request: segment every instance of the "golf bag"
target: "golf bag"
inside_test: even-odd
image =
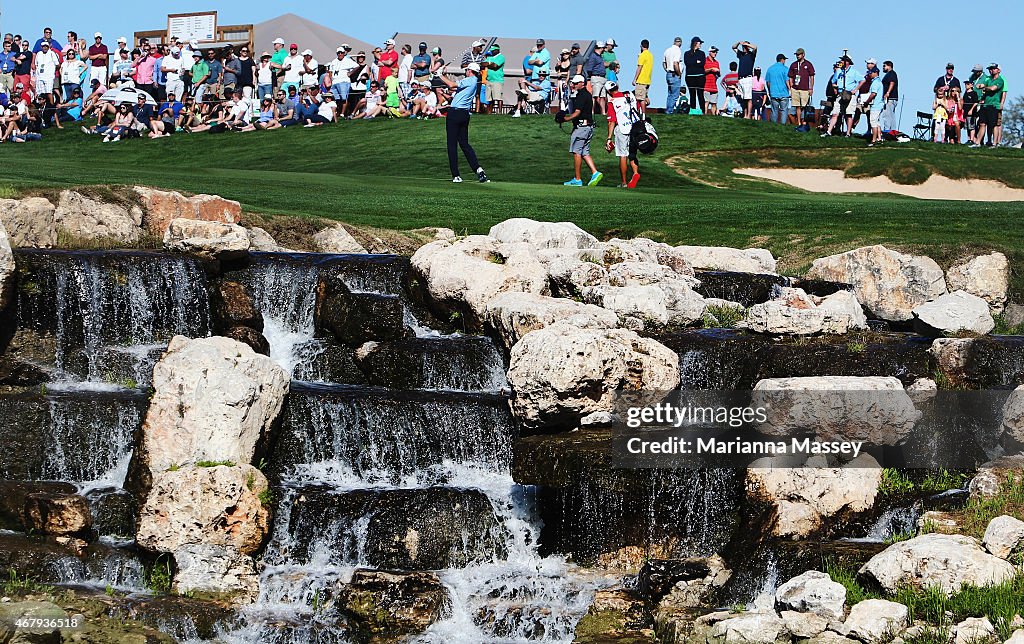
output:
[[[636,149],[641,153],[647,155],[651,154],[656,150],[659,140],[656,130],[654,126],[649,119],[643,116],[639,121],[633,124],[630,133],[631,138],[633,138]]]

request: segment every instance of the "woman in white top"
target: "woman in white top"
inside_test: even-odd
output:
[[[305,127],[315,127],[330,123],[336,122],[337,104],[332,94],[328,93],[323,95],[323,100],[318,109],[317,113],[307,120]]]
[[[266,98],[273,98],[273,89],[274,71],[270,63],[271,55],[267,52],[263,52],[256,68],[257,98],[261,102]]]

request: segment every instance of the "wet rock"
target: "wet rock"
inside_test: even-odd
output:
[[[49,372],[37,365],[17,359],[9,355],[2,355],[0,359],[0,386],[15,387],[33,387],[50,381],[51,376]]]
[[[212,195],[201,194],[187,197],[177,192],[160,190],[136,185],[133,189],[140,198],[144,211],[143,222],[150,233],[162,237],[172,220],[180,218],[230,224],[237,224],[241,215],[241,208],[239,202]]]
[[[593,604],[577,624],[574,633],[575,637],[574,641],[580,644],[604,644],[610,642],[619,642],[623,644],[647,642],[652,640],[652,618],[643,601],[632,592],[620,587],[612,588],[595,591]]]
[[[27,527],[39,533],[56,536],[74,536],[79,537],[88,536],[92,525],[92,516],[86,499],[78,494],[67,494],[48,492],[36,492],[26,496],[24,510]]]
[[[348,231],[342,224],[336,224],[320,230],[313,237],[313,243],[315,252],[337,254],[364,254],[368,252]]]
[[[404,306],[399,296],[352,292],[345,284],[341,277],[336,275],[324,275],[319,282],[315,318],[317,328],[329,332],[340,342],[349,346],[358,346],[367,341],[377,341],[398,340],[412,335],[411,330],[406,326]]]
[[[296,350],[303,351],[308,350],[312,358],[297,365],[292,375],[293,379],[311,382],[326,382],[344,384],[365,384],[367,380],[366,376],[354,360],[354,350],[331,342],[324,342],[316,338],[304,347],[299,346]]]
[[[209,593],[220,595],[231,595],[237,601],[247,602],[254,601],[259,591],[259,577],[252,557],[241,553],[236,548],[205,544],[186,544],[173,551],[176,568],[173,581],[172,590],[180,595],[194,592]]]
[[[732,574],[719,555],[703,558],[693,558],[682,560],[657,560],[647,563],[640,572],[639,579],[641,592],[645,598],[658,606],[659,610],[673,610],[683,608],[695,608],[716,603],[720,598],[718,594]]]
[[[1024,337],[1016,336],[986,336],[975,338],[938,338],[933,341],[932,352],[936,359],[939,369],[953,384],[968,388],[987,389],[1010,385],[1024,384]]]
[[[223,332],[223,336],[235,340],[248,346],[255,352],[262,355],[269,356],[270,352],[270,346],[268,341],[264,335],[259,331],[247,326],[234,326]]]
[[[827,573],[816,571],[808,571],[791,579],[780,586],[775,592],[775,608],[780,611],[795,611],[801,613],[810,612],[826,618],[842,619],[845,613],[846,589],[842,584],[834,582]]]
[[[954,593],[967,583],[979,587],[994,585],[1012,578],[1016,572],[1013,565],[984,551],[976,539],[960,535],[926,534],[906,541],[894,544],[874,557],[860,569],[858,574],[864,581],[877,585],[887,592],[892,593],[904,586],[920,588],[935,586],[947,595]]]
[[[679,385],[678,358],[673,352],[657,342],[623,329],[581,329],[566,323],[558,323],[525,335],[512,349],[508,377],[513,390],[513,409],[527,426],[573,424],[581,417],[595,412],[614,411],[617,397],[640,398],[652,402]]]
[[[138,546],[154,552],[175,552],[187,545],[215,545],[233,548],[244,554],[253,554],[261,548],[269,530],[271,509],[263,503],[268,487],[267,479],[259,469],[246,465],[193,466],[154,473],[152,488],[140,510],[137,540]]]
[[[250,251],[259,252],[276,252],[287,253],[296,251],[280,246],[272,236],[265,230],[259,227],[252,227],[247,229],[247,232],[250,244]]]
[[[667,279],[655,284],[617,287],[613,286],[596,286],[585,289],[583,296],[585,302],[613,311],[617,316],[620,324],[627,328],[638,330],[655,329],[669,325],[674,326],[686,326],[702,318],[706,310],[706,305],[703,298],[689,287],[686,282],[680,279]]]
[[[946,334],[953,334],[965,331],[982,335],[989,333],[995,325],[986,302],[981,298],[963,291],[954,291],[914,308],[912,312],[914,319],[914,328],[923,335],[938,336]]]
[[[1019,446],[1024,445],[1024,385],[1018,387],[1011,393],[1002,409],[1002,428],[1004,437],[1011,445],[1015,444]]]
[[[262,314],[255,304],[253,298],[244,285],[230,280],[222,280],[211,289],[210,298],[210,308],[211,318],[215,331],[224,331],[232,327],[239,326],[249,327],[261,332],[265,326]]]
[[[1007,561],[1013,556],[1024,551],[1024,522],[1014,517],[1004,515],[992,519],[987,527],[982,540],[982,544],[989,553]]]
[[[395,572],[368,570],[356,570],[350,583],[343,587],[339,594],[340,604],[344,611],[353,616],[360,631],[372,638],[384,637],[389,638],[420,634],[434,623],[447,617],[451,611],[451,602],[447,590],[434,573],[426,572]]]
[[[486,312],[486,320],[504,344],[509,349],[527,333],[563,321],[580,328],[597,329],[614,328],[618,322],[615,312],[590,304],[585,304],[568,299],[551,297],[530,293],[505,292],[488,301]]]
[[[0,199],[0,222],[4,226],[11,246],[18,247],[52,248],[56,243],[55,207],[49,200],[39,197],[31,197],[20,200]]]
[[[987,302],[993,314],[998,314],[1002,312],[1006,303],[1010,272],[1009,262],[1003,253],[994,252],[987,255],[977,256],[966,262],[952,266],[946,274],[950,292],[961,290],[981,298]]]
[[[808,274],[809,278],[826,280],[851,284],[859,302],[875,317],[894,322],[909,321],[912,317],[911,310],[946,293],[945,279],[941,268],[931,258],[901,254],[878,244],[815,260]]]
[[[758,379],[757,371],[772,341],[764,336],[731,329],[700,329],[658,334],[652,336],[679,355],[682,390],[696,390],[715,391],[741,389],[750,390]],[[791,355],[780,362],[787,365],[793,363],[798,355]]]
[[[766,302],[773,298],[776,289],[791,286],[791,278],[771,274],[713,271],[703,271],[699,270],[694,273],[700,284],[694,288],[699,294],[706,298],[723,299],[736,302],[746,307]]]
[[[524,218],[512,218],[499,223],[491,227],[487,235],[502,243],[512,243],[525,242],[536,248],[593,248],[598,240],[572,222],[542,222]]]
[[[759,427],[760,432],[773,436],[792,436],[804,433],[814,433],[823,441],[863,440],[872,445],[892,445],[901,443],[910,433],[921,416],[899,380],[894,377],[869,377],[823,376],[815,377],[765,379],[755,384],[753,404],[766,408],[767,418]]]
[[[27,530],[27,526],[25,514],[26,501],[28,497],[37,494],[60,495],[73,495],[76,491],[76,487],[69,483],[17,481],[0,481],[0,530],[9,530],[19,532]]]
[[[547,270],[539,260],[535,248],[523,242],[506,244],[486,236],[471,236],[456,240],[442,240],[429,243],[417,250],[411,261],[412,267],[424,280],[430,297],[435,305],[462,315],[470,329],[477,329],[486,315],[487,303],[500,293],[511,291],[546,295],[549,291]]]
[[[4,309],[10,302],[15,290],[15,282],[14,275],[16,268],[15,260],[11,246],[10,240],[2,222],[0,222],[0,309]]]
[[[51,625],[67,619],[69,615],[61,608],[52,602],[36,600],[24,600],[22,601],[0,603],[0,640],[7,644],[60,644],[62,640],[61,629]],[[21,619],[30,623],[24,626],[14,626]]]
[[[163,237],[163,245],[167,250],[191,254],[207,260],[230,260],[244,257],[249,251],[250,243],[246,230],[239,225],[179,218],[170,221]]]
[[[132,495],[126,491],[118,488],[104,488],[91,491],[86,494],[93,518],[93,528],[98,535],[132,539],[135,534],[135,526],[138,514],[138,504]]]
[[[748,249],[742,250],[733,248],[721,247],[693,246],[675,246],[676,250],[682,253],[689,263],[696,269],[733,272],[749,273],[772,274],[776,273],[776,261],[771,252],[764,249]]]
[[[899,603],[878,599],[868,599],[855,604],[851,609],[849,615],[843,625],[843,629],[848,636],[869,644],[883,641],[885,637],[889,637],[900,634],[909,624],[909,611],[907,607]]]
[[[413,338],[395,342],[369,343],[356,352],[358,363],[370,383],[399,390],[418,389],[438,389],[468,391],[495,391],[506,387],[504,363],[494,344],[488,338],[479,336],[457,336],[449,338]]]
[[[72,190],[65,190],[60,193],[59,201],[54,214],[54,220],[57,228],[76,239],[106,241],[126,245],[136,244],[142,236],[142,209],[135,205],[129,209],[119,204],[99,202]]]
[[[238,341],[222,337],[191,339],[177,336],[171,340],[163,358],[154,368],[153,382],[154,392],[142,431],[142,444],[136,451],[129,482],[144,491],[148,472],[154,474],[189,463],[230,461],[239,465],[252,462],[258,444],[265,439],[272,424],[280,412],[288,387],[288,376],[280,366]]]
[[[487,496],[480,491],[434,487],[406,489],[338,491],[312,488],[301,491],[293,503],[289,525],[294,543],[292,554],[298,561],[308,561],[319,548],[343,561],[359,556],[366,565],[384,569],[398,569],[415,571],[465,567],[469,564],[504,557],[506,534]]]

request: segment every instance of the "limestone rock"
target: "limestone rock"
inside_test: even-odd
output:
[[[1024,456],[1020,455],[1004,456],[979,466],[976,475],[970,482],[968,487],[972,498],[978,499],[994,497],[1001,493],[1003,487],[1011,481],[1020,483],[1021,473],[1024,469]]]
[[[944,275],[937,263],[927,257],[906,255],[879,245],[860,248],[840,254],[814,260],[807,278],[851,284],[859,302],[874,316],[887,321],[906,321],[912,318],[911,311],[916,307],[938,297],[946,292]]]
[[[435,574],[431,572],[399,572],[368,570],[358,570],[353,574],[351,582],[343,587],[340,592],[342,605],[369,632],[387,633],[391,636],[421,634],[432,624],[448,616],[451,611],[451,602],[447,590]]]
[[[513,390],[513,408],[523,422],[530,426],[575,423],[579,418],[593,413],[614,411],[617,397],[637,398],[651,402],[679,385],[678,356],[658,342],[623,329],[581,329],[567,323],[557,323],[527,334],[512,348],[508,378]]]
[[[827,618],[842,619],[845,613],[846,589],[843,585],[833,581],[827,573],[811,570],[791,579],[780,586],[775,593],[775,605],[778,610],[785,610],[814,613]]]
[[[233,224],[238,223],[241,216],[241,208],[239,202],[212,195],[201,194],[187,197],[178,192],[160,190],[136,185],[133,189],[140,198],[145,212],[143,219],[146,228],[154,235],[163,236],[171,221],[179,218]]]
[[[259,227],[247,228],[247,232],[250,244],[250,250],[260,252],[295,252],[289,249],[280,246],[272,236],[265,230]]]
[[[1014,631],[1011,636],[1004,644],[1024,644],[1024,629],[1019,629]]]
[[[142,232],[142,209],[134,205],[130,210],[118,204],[100,202],[70,190],[65,190],[60,193],[59,201],[54,214],[55,227],[78,239],[91,240],[105,240],[127,245],[136,244],[140,239]]]
[[[785,610],[780,612],[780,616],[785,624],[787,629],[797,639],[813,638],[825,632],[829,623],[828,619],[817,614]]]
[[[655,241],[645,238],[640,237],[628,240],[614,238],[606,242],[599,243],[595,246],[603,251],[602,257],[604,264],[610,266],[625,261],[651,262],[664,265],[670,268],[681,277],[694,277],[694,272],[693,268],[686,258],[685,253],[665,243]]]
[[[53,622],[69,618],[68,613],[59,606],[51,602],[31,599],[11,602],[9,597],[4,597],[4,602],[0,603],[0,640],[6,644],[60,644],[62,640],[61,629],[54,627]],[[16,627],[15,623],[20,619],[26,619],[27,625]]]
[[[858,603],[851,608],[849,615],[844,623],[844,628],[848,636],[869,644],[882,641],[886,636],[896,636],[909,625],[909,611],[907,607],[899,603],[878,599],[868,599]]]
[[[935,397],[938,390],[937,383],[933,380],[929,378],[919,378],[906,387],[906,391],[915,405],[920,405]]]
[[[749,613],[723,620],[714,625],[707,637],[708,644],[766,644],[787,643],[791,641],[791,635],[787,629],[784,621],[773,612],[771,613]]]
[[[687,260],[693,267],[699,269],[749,273],[770,274],[776,274],[776,261],[771,252],[764,249],[747,249],[743,250],[725,247],[689,246],[684,245],[675,247]]]
[[[783,288],[776,299],[750,307],[742,326],[754,332],[778,335],[844,334],[856,329],[867,329],[867,320],[855,296],[850,291],[839,291],[816,302],[801,289]]]
[[[954,631],[955,633],[954,644],[975,644],[995,639],[996,629],[987,617],[979,618],[968,618],[956,625]]]
[[[747,471],[746,485],[748,498],[766,503],[774,510],[775,520],[772,526],[772,534],[781,537],[806,537],[823,529],[828,518],[865,512],[874,505],[881,477],[881,467],[869,454],[862,454],[844,467],[829,467],[822,456],[812,457],[800,467],[777,467],[771,458],[760,459],[752,463]]]
[[[612,265],[608,270],[608,283],[613,286],[644,286],[669,281],[681,280],[691,288],[699,285],[699,281],[695,278],[681,274],[669,266],[649,261],[625,261]]]
[[[653,560],[646,562],[639,575],[640,588],[644,597],[650,601],[657,604],[660,611],[701,607],[709,604],[713,605],[719,598],[717,594],[733,575],[721,557],[717,554],[709,557],[675,560]]]
[[[561,321],[571,324],[580,328],[601,329],[614,328],[617,324],[617,317],[613,312],[594,305],[586,304],[563,298],[556,298],[530,293],[506,292],[498,295],[488,302],[486,310],[486,319],[490,326],[496,331],[506,347],[510,348],[527,333]]]
[[[85,498],[77,494],[38,492],[26,496],[24,512],[26,527],[43,534],[58,536],[82,536],[88,533],[92,525],[91,511]]]
[[[608,271],[593,258],[600,254],[595,251],[593,256],[586,252],[574,253],[560,252],[548,250],[540,250],[537,256],[547,269],[552,294],[564,297],[580,298],[587,287],[608,284]]]
[[[499,223],[491,227],[488,235],[502,243],[513,243],[524,242],[536,248],[591,248],[597,243],[597,239],[571,222],[541,222],[526,218],[512,218]]]
[[[424,279],[429,294],[434,301],[472,316],[471,323],[485,320],[487,303],[500,293],[511,291],[545,295],[549,292],[547,271],[538,258],[535,250],[528,244],[522,242],[505,244],[486,236],[470,236],[455,241],[443,240],[429,243],[418,249],[411,259],[412,268]]]
[[[701,319],[706,311],[706,304],[702,296],[691,289],[683,279],[667,279],[658,283],[644,286],[599,286],[586,288],[583,295],[585,302],[597,305],[614,312],[623,326],[639,330],[669,325],[676,326],[685,326]]]
[[[368,252],[348,231],[342,224],[335,224],[316,233],[313,237],[314,250],[321,253],[344,254],[364,254]]]
[[[1024,551],[1024,522],[1012,516],[1004,515],[992,519],[987,527],[983,537],[982,544],[989,553],[1002,559],[1007,560],[1017,553]]]
[[[192,466],[153,473],[153,486],[140,510],[137,540],[138,546],[154,552],[175,552],[187,545],[212,545],[232,548],[243,554],[253,554],[260,549],[269,530],[270,508],[263,505],[259,497],[269,488],[266,477],[255,466],[241,465]]]
[[[251,463],[257,443],[263,439],[280,411],[289,385],[288,374],[268,357],[258,354],[242,343],[223,337],[192,339],[177,336],[170,341],[164,357],[154,366],[152,386],[154,390],[144,424],[141,449],[143,461],[153,473],[199,461],[231,461],[238,464]]]
[[[1002,429],[1005,437],[1018,444],[1024,444],[1024,384],[1014,390],[1007,399],[1002,410]]]
[[[14,281],[13,277],[16,267],[14,256],[8,236],[3,224],[4,223],[0,223],[0,310],[4,309],[9,304],[14,288]]]
[[[896,377],[816,376],[812,377],[780,378],[760,380],[754,387],[753,406],[765,407],[767,419],[758,429],[763,433],[774,436],[789,436],[804,433],[814,433],[823,441],[863,440],[873,445],[898,445],[910,434],[921,415]]]
[[[207,544],[188,544],[180,547],[173,552],[176,568],[172,588],[175,593],[180,594],[195,592],[233,595],[235,600],[246,601],[253,601],[259,593],[259,577],[252,557],[243,554],[233,548]]]
[[[216,259],[223,260],[240,258],[246,255],[250,247],[249,237],[245,229],[238,225],[179,218],[169,222],[163,238],[164,247],[169,250],[192,254],[205,259]]]
[[[940,337],[933,340],[929,353],[935,358],[939,370],[946,374],[957,374],[962,372],[966,366],[974,340],[970,338],[944,338]]]
[[[1001,313],[1006,303],[1009,284],[1010,269],[1007,257],[1002,252],[994,252],[987,255],[977,256],[966,262],[951,267],[947,273],[947,280],[950,292],[961,290],[986,300],[993,314]]]
[[[900,586],[913,586],[919,588],[936,586],[949,596],[965,584],[972,584],[979,587],[997,584],[1013,577],[1016,571],[1013,565],[984,551],[976,539],[960,535],[925,534],[906,541],[894,544],[868,561],[859,571],[859,575],[890,593],[895,592]]]
[[[913,308],[915,330],[924,335],[934,336],[965,331],[980,334],[987,334],[994,328],[995,324],[986,301],[964,291],[957,291],[941,296],[934,300]]]
[[[31,197],[20,200],[0,199],[0,220],[7,233],[10,245],[17,248],[25,247],[50,248],[56,244],[55,207],[49,200],[39,197]]]

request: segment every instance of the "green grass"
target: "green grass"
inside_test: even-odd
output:
[[[879,492],[882,496],[901,496],[913,494],[920,494],[929,495],[962,488],[969,478],[968,473],[943,469],[925,472],[920,470],[911,472],[890,468],[883,468]]]
[[[596,163],[609,177],[598,188],[572,189],[560,185],[569,176],[568,135],[547,118],[510,119],[503,116],[476,116],[471,139],[494,183],[449,184],[442,121],[393,121],[347,122],[335,127],[217,135],[201,134],[106,144],[71,129],[49,134],[38,144],[4,147],[4,159],[19,168],[4,179],[0,192],[90,184],[142,184],[221,195],[241,201],[246,210],[261,213],[329,217],[355,225],[397,229],[443,226],[470,233],[484,233],[491,225],[512,216],[574,221],[600,237],[655,232],[666,242],[767,248],[781,258],[780,270],[791,272],[805,268],[814,257],[869,243],[885,243],[908,251],[925,252],[944,265],[977,251],[995,249],[1007,253],[1015,264],[1024,256],[1024,227],[1019,226],[1019,207],[1012,203],[970,203],[918,200],[894,196],[807,194],[778,184],[732,175],[734,166],[783,165],[844,168],[851,174],[888,174],[902,181],[921,181],[933,170],[952,176],[1000,178],[1013,185],[1024,185],[1024,153],[1017,150],[974,150],[918,143],[867,149],[860,142],[797,134],[789,127],[727,119],[655,116],[662,140],[656,155],[642,158],[641,191],[615,190],[614,157],[595,148]]]
[[[219,460],[215,461],[209,460],[201,460],[194,463],[198,467],[205,468],[209,468],[221,466],[233,467],[236,465],[234,461],[228,460]]]

